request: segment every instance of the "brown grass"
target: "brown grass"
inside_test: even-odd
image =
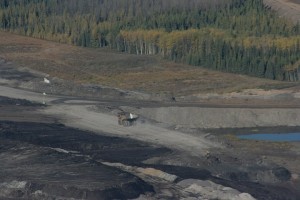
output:
[[[218,72],[196,67],[166,61],[156,56],[143,56],[131,55],[114,51],[109,49],[99,49],[83,48],[20,36],[4,32],[0,32],[0,57],[12,62],[19,66],[26,67],[43,72],[47,73],[51,76],[82,83],[94,83],[124,89],[142,91],[153,93],[170,93],[176,95],[186,95],[211,92],[217,92],[219,93],[237,91],[250,88],[265,87],[266,85],[271,88],[281,87],[283,83],[280,82],[227,73]]]

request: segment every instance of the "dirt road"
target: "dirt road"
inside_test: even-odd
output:
[[[142,124],[132,127],[125,128],[117,124],[117,117],[109,114],[97,112],[93,107],[102,102],[92,101],[76,101],[75,105],[73,105],[71,100],[69,103],[62,102],[62,103],[53,104],[50,102],[61,102],[58,100],[66,97],[54,96],[49,96],[28,91],[0,86],[0,95],[12,98],[24,99],[41,103],[44,101],[48,106],[40,112],[42,112],[48,115],[55,116],[63,123],[69,126],[91,131],[96,132],[104,132],[110,135],[133,138],[135,139],[165,146],[175,149],[188,152],[194,155],[204,155],[209,147],[216,147],[216,145],[209,141],[201,137],[197,137],[170,130],[149,124]]]

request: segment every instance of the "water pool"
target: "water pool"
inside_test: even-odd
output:
[[[237,136],[241,139],[256,140],[270,141],[279,142],[291,142],[300,141],[300,133],[276,133],[274,134],[250,134]]]

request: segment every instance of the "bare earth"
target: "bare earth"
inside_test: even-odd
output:
[[[279,12],[280,16],[289,18],[296,22],[300,22],[300,4],[299,0],[264,0],[264,3],[273,9]]]
[[[187,103],[172,102],[172,106],[177,105],[182,110],[175,113],[169,112],[166,116],[159,114],[161,121],[152,121],[151,117],[147,118],[148,111],[141,115],[141,120],[136,126],[126,128],[118,125],[115,113],[121,109],[138,109],[148,108],[155,112],[156,108],[161,109],[174,109],[161,102],[142,101],[138,102],[133,100],[127,101],[123,99],[94,99],[55,95],[43,95],[41,90],[39,93],[9,87],[10,81],[0,87],[0,95],[14,98],[25,99],[39,103],[45,102],[47,106],[33,109],[25,106],[21,100],[17,101],[10,106],[4,106],[1,110],[1,117],[0,136],[5,138],[1,145],[6,146],[16,140],[20,146],[0,153],[6,163],[0,168],[6,172],[2,176],[2,180],[6,180],[0,187],[3,197],[15,197],[15,190],[22,191],[26,194],[43,199],[48,197],[57,198],[66,195],[73,197],[80,191],[88,189],[88,193],[97,194],[97,198],[80,197],[84,199],[98,199],[109,193],[92,189],[99,183],[88,175],[95,170],[97,171],[104,185],[112,185],[105,177],[117,172],[106,172],[106,168],[90,168],[86,161],[119,169],[124,173],[128,173],[142,179],[145,183],[129,181],[133,185],[137,183],[144,185],[149,193],[143,193],[143,188],[134,188],[135,194],[141,193],[140,199],[178,199],[192,197],[247,200],[258,199],[283,200],[287,197],[296,200],[299,196],[299,159],[289,159],[299,157],[299,149],[296,144],[281,143],[277,144],[270,144],[251,142],[244,143],[221,129],[221,134],[212,130],[189,129],[190,125],[184,127],[182,122],[189,121],[194,114],[188,110],[196,110]],[[92,131],[96,133],[92,144],[87,144],[81,139],[71,139],[65,131],[60,137],[47,131],[38,131],[41,135],[34,134],[30,128],[26,128],[24,136],[31,134],[27,139],[21,134],[24,127],[7,135],[7,131],[16,127],[15,122],[46,123],[50,125],[34,125],[40,127],[62,127],[54,124],[59,122],[71,127]],[[118,138],[137,140],[137,144],[143,144],[144,150],[139,150],[134,147],[125,154],[119,153],[115,154],[110,142],[104,143],[102,148],[96,141],[96,135],[110,137],[114,140]],[[8,176],[6,171],[20,162],[31,163],[39,174],[33,174],[29,171],[15,171],[26,175],[22,177]],[[49,166],[48,162],[40,162],[40,156],[53,154],[49,147],[63,157],[68,167],[60,162]],[[56,171],[61,168],[65,174],[76,173],[90,186],[84,186],[78,183],[78,179],[66,179],[58,180]],[[149,156],[149,147],[145,147],[144,141],[151,146],[161,149],[167,149],[172,152],[166,155],[165,151],[161,150],[155,155]],[[234,121],[238,117],[246,123],[252,120],[244,118],[240,115],[232,114],[225,117]],[[18,70],[12,73],[4,75],[6,79],[12,79],[18,74]],[[145,154],[141,159],[141,163],[129,161],[136,158],[140,153]],[[53,174],[46,174],[40,170],[45,167],[56,172]],[[38,193],[29,185],[33,184],[43,189]],[[37,146],[35,147],[22,146],[23,140]],[[85,165],[79,164],[84,161],[73,160],[74,157],[83,156]],[[172,121],[172,115],[181,117],[182,121]],[[77,165],[81,166],[87,173],[78,173]],[[18,159],[13,161],[7,160],[8,156],[18,156]],[[26,154],[19,155],[16,151],[21,151],[26,148]],[[55,192],[61,187],[68,188],[60,193]],[[148,185],[154,186],[155,192],[151,191]],[[122,195],[134,195],[125,193],[121,187]],[[210,119],[211,115],[207,111],[206,118]],[[135,180],[129,177],[121,181]],[[206,105],[193,103],[193,106],[199,105],[201,107]],[[55,186],[51,184],[53,179],[57,182]],[[108,155],[103,158],[103,149]],[[95,148],[101,148],[101,152],[96,152]],[[222,113],[222,109],[217,108],[217,103],[215,108]],[[228,107],[229,111],[238,109]],[[117,195],[120,193],[114,192],[110,195]],[[71,161],[74,168],[69,167]],[[86,133],[80,133],[82,138]],[[9,127],[7,123],[13,123]],[[56,159],[52,155],[50,159]],[[33,159],[26,161],[28,157]],[[76,189],[68,189],[70,186]],[[43,80],[41,75],[38,79]],[[70,130],[72,136],[74,131]]]
[[[128,198],[151,199],[224,199],[250,200],[257,199],[282,200],[289,199],[296,200],[300,198],[299,142],[291,143],[275,143],[239,140],[236,136],[243,133],[266,131],[298,132],[300,119],[299,83],[286,83],[212,71],[165,61],[157,57],[137,56],[120,53],[109,50],[86,49],[18,36],[7,33],[0,32],[0,157],[2,161],[0,168],[0,198],[55,199],[124,199]],[[132,111],[140,115],[138,125],[131,127],[118,126],[116,114],[119,110]],[[50,83],[45,83],[44,78],[50,79]]]

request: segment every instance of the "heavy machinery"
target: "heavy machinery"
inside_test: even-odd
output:
[[[118,124],[121,125],[125,126],[125,127],[129,126],[133,126],[136,122],[137,118],[138,120],[138,115],[131,113],[122,111],[118,113]]]

